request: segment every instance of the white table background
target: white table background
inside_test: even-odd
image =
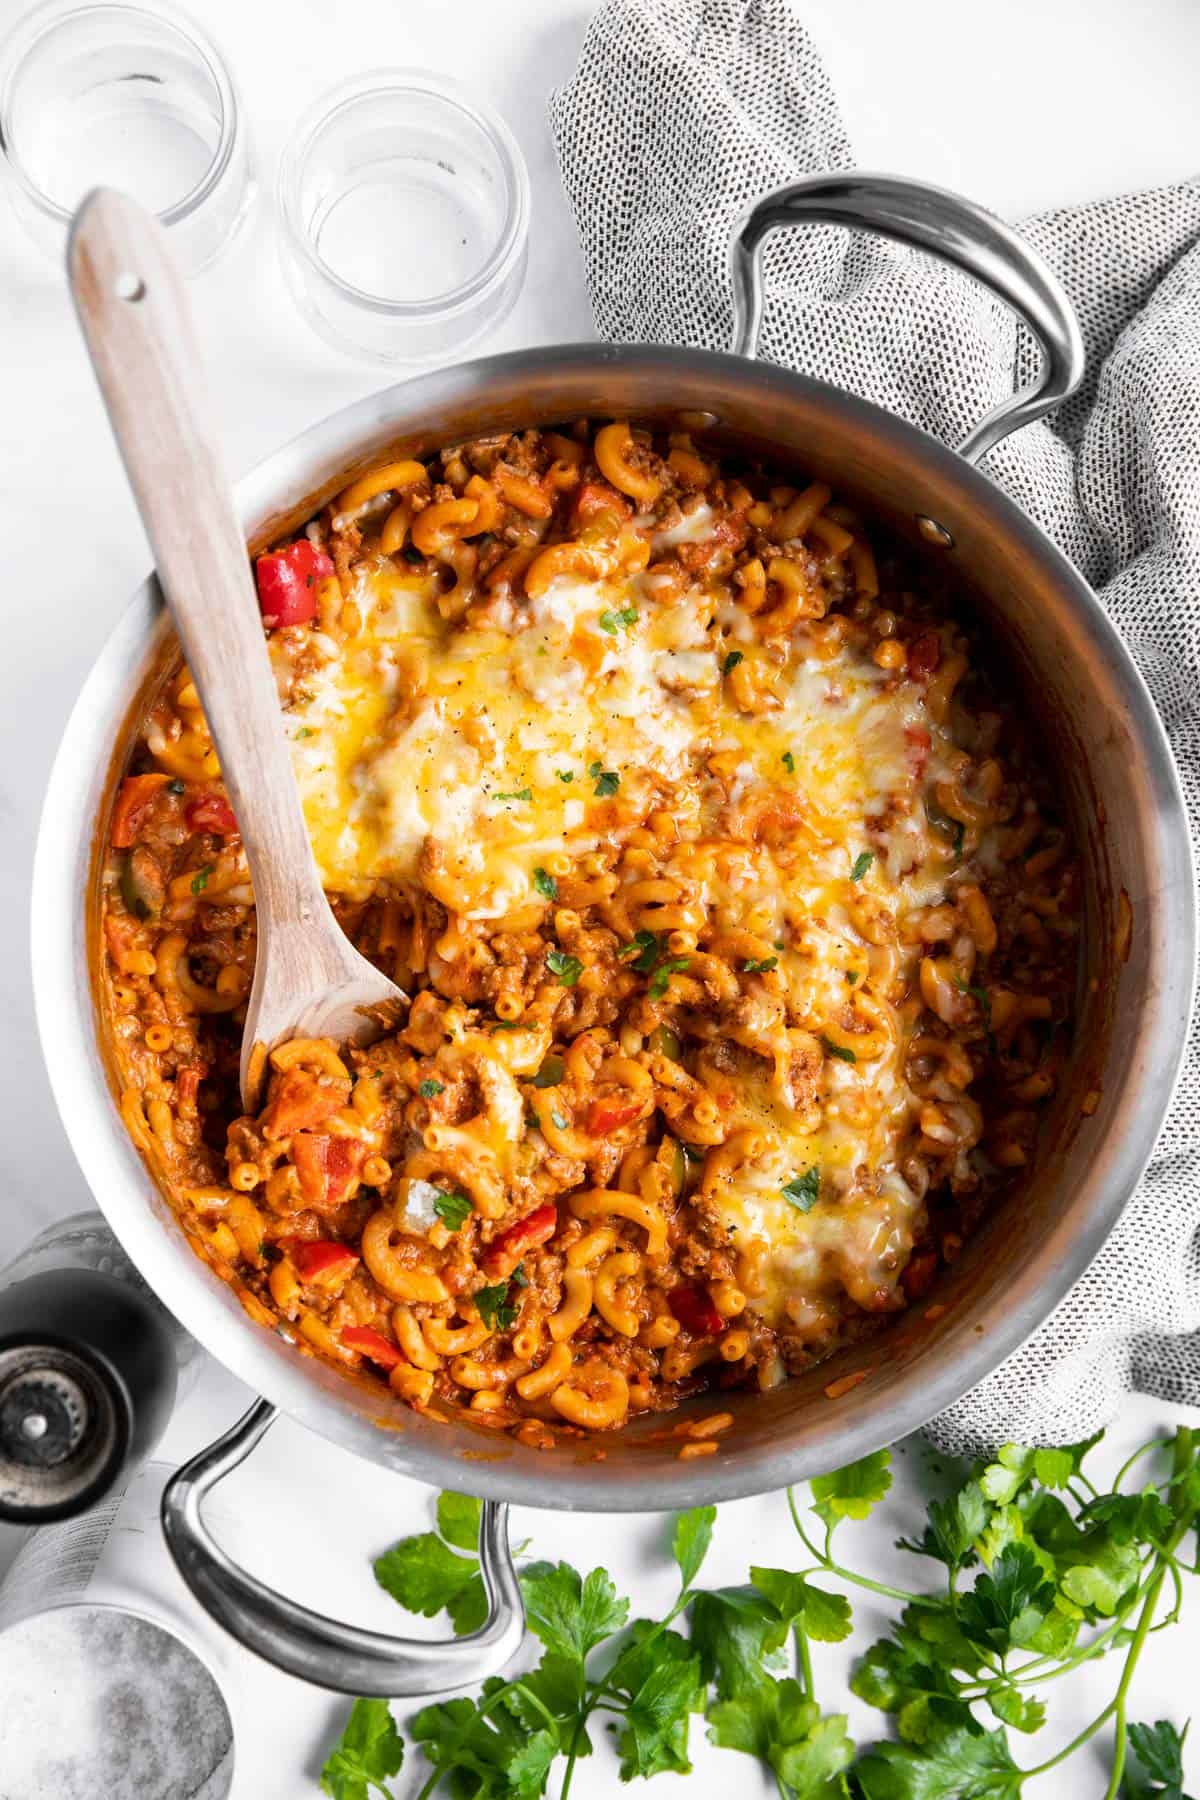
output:
[[[35,1033],[27,953],[27,887],[42,791],[66,715],[92,658],[149,562],[145,540],[122,476],[59,274],[41,261],[0,208],[0,563],[7,645],[0,666],[0,987],[4,1131],[0,1139],[0,1265],[45,1224],[88,1203],[50,1097]],[[882,0],[810,0],[800,8],[826,58],[862,163],[954,186],[1009,216],[1181,177],[1197,167],[1195,77],[1200,65],[1200,9],[1188,0],[1011,0],[1003,7],[937,0],[902,9]],[[592,335],[581,265],[543,113],[547,93],[573,71],[590,0],[359,0],[350,11],[333,0],[292,0],[286,9],[238,0],[192,0],[234,65],[252,124],[265,196],[238,244],[193,289],[214,402],[235,475],[315,419],[383,384],[379,371],[341,356],[313,337],[286,297],[276,265],[271,191],[279,147],[296,114],[330,84],[371,65],[428,64],[476,84],[508,118],[529,162],[534,206],[529,278],[516,310],[485,348],[501,349]],[[404,1618],[373,1585],[367,1561],[398,1534],[426,1527],[427,1491],[356,1461],[283,1420],[252,1464],[226,1486],[259,1567],[302,1599],[382,1627]],[[316,1772],[345,1706],[228,1647],[222,1665],[242,1718],[235,1800],[297,1800],[316,1791]],[[606,1564],[643,1612],[671,1595],[660,1519],[523,1515],[514,1524],[541,1553]],[[1181,1626],[1150,1641],[1133,1694],[1132,1717],[1188,1717],[1200,1664],[1200,1595]],[[707,1579],[740,1582],[749,1560],[796,1565],[781,1495],[725,1507]],[[248,1392],[212,1363],[172,1424],[160,1454],[179,1461],[242,1411]],[[1041,1761],[1108,1701],[1117,1673],[1104,1666],[1051,1690],[1053,1724],[1030,1750],[1013,1734],[1021,1761]],[[709,1750],[697,1721],[691,1794],[768,1792],[749,1760]],[[1038,1795],[1100,1792],[1100,1743],[1037,1785]],[[1119,1421],[1103,1465],[1183,1411],[1138,1402]],[[579,1800],[612,1792],[616,1764],[604,1746],[574,1783]],[[893,1564],[894,1513],[885,1527],[854,1527],[868,1566]],[[818,1659],[818,1693],[840,1705],[849,1658],[841,1649]],[[908,1528],[919,1512],[913,1443],[898,1458]],[[876,1734],[881,1716],[851,1703],[852,1727],[863,1740]],[[405,1796],[418,1788],[415,1758],[395,1786]],[[15,1547],[12,1531],[0,1534],[0,1571]],[[2,0],[0,28],[23,9]]]

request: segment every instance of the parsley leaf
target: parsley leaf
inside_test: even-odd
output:
[[[746,959],[741,966],[744,973],[757,973],[770,972],[778,966],[778,956],[772,956],[767,958],[757,959]]]
[[[515,1321],[518,1315],[518,1306],[509,1302],[510,1282],[506,1281],[488,1286],[476,1291],[471,1297],[481,1319],[491,1331],[508,1329]]]
[[[632,967],[640,973],[649,973],[658,959],[658,937],[651,931],[643,929],[638,931],[631,942],[623,946],[618,953],[620,960],[631,963]]]
[[[473,1202],[466,1194],[458,1191],[443,1191],[438,1193],[433,1203],[434,1212],[446,1225],[450,1231],[457,1232],[467,1220],[473,1210]]]
[[[617,772],[610,770],[602,770],[599,764],[593,764],[589,772],[595,779],[594,793],[595,797],[602,798],[610,797],[617,792],[620,784],[620,776]]]
[[[391,1798],[393,1790],[385,1784],[386,1778],[400,1772],[403,1760],[403,1746],[385,1699],[357,1698],[341,1735],[323,1766],[320,1778],[321,1792],[335,1800],[368,1800],[371,1793]]]
[[[608,634],[614,634],[621,628],[627,629],[637,622],[639,615],[636,607],[629,606],[619,609],[607,609],[599,615],[599,624],[601,629]]]
[[[712,1506],[703,1506],[677,1514],[672,1541],[673,1554],[680,1571],[682,1587],[686,1589],[692,1585],[708,1551],[717,1509]]]
[[[460,1554],[435,1533],[428,1532],[402,1539],[373,1561],[376,1582],[408,1611],[432,1618],[445,1609],[449,1613],[456,1635],[464,1635],[479,1628],[487,1614],[487,1604],[476,1556]]]
[[[781,761],[787,773],[792,774],[795,772],[796,762],[794,755],[789,749],[781,754]]]
[[[819,1166],[815,1165],[800,1176],[794,1177],[781,1187],[780,1193],[803,1213],[809,1212],[818,1201],[820,1194],[821,1173]]]
[[[520,1577],[529,1627],[550,1652],[582,1660],[592,1648],[625,1625],[630,1602],[617,1594],[608,1572],[602,1569],[592,1570],[584,1579],[576,1569],[563,1562],[552,1564],[544,1561],[530,1564]]]
[[[1183,1735],[1169,1721],[1159,1720],[1152,1727],[1132,1722],[1128,1728],[1129,1741],[1137,1767],[1127,1765],[1124,1784],[1121,1789],[1122,1800],[1188,1800],[1182,1792],[1184,1773],[1182,1763]]]
[[[565,771],[555,771],[557,779],[564,784],[568,784],[574,781],[574,772],[569,770]]]
[[[930,824],[942,835],[950,839],[955,862],[961,862],[965,839],[965,826],[962,821],[952,819],[932,800],[927,797],[925,803],[926,814]]]
[[[656,968],[649,983],[648,992],[651,998],[661,998],[667,991],[670,974],[687,970],[690,963],[690,956],[684,955],[665,959]]]
[[[827,1475],[816,1478],[810,1484],[816,1504],[814,1509],[827,1525],[835,1526],[843,1519],[863,1520],[887,1494],[892,1484],[890,1469],[890,1454],[885,1448]]]
[[[890,1743],[877,1745],[855,1764],[855,1774],[865,1800],[1015,1800],[1020,1792],[1022,1774],[1013,1761],[1002,1729],[988,1734],[959,1723],[938,1732],[933,1739],[918,1746]]]
[[[421,1098],[431,1099],[444,1091],[444,1084],[432,1078],[428,1078],[421,1081],[417,1090]]]
[[[583,971],[583,964],[579,959],[556,948],[551,948],[546,955],[546,965],[550,973],[556,977],[561,985],[568,988],[576,985]]]
[[[532,879],[535,890],[546,899],[552,901],[558,898],[558,885],[556,879],[540,866],[534,869]]]
[[[722,676],[727,676],[734,668],[744,660],[744,653],[739,650],[732,650],[724,657],[721,667]]]
[[[496,801],[507,802],[528,802],[532,800],[532,790],[529,786],[513,791],[497,792],[492,796]]]
[[[856,1053],[848,1047],[835,1044],[827,1037],[822,1034],[820,1041],[826,1054],[854,1065],[857,1061]]]
[[[863,851],[856,858],[851,868],[850,881],[857,883],[862,879],[875,861],[875,853],[868,851]]]
[[[211,866],[207,865],[200,868],[195,874],[190,884],[190,888],[193,895],[198,895],[207,887],[212,870]]]

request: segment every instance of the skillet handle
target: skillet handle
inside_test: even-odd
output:
[[[385,1698],[432,1695],[476,1684],[503,1669],[521,1645],[524,1631],[524,1609],[507,1535],[507,1505],[485,1500],[480,1525],[479,1560],[490,1611],[481,1629],[457,1640],[425,1642],[394,1637],[333,1621],[286,1598],[236,1565],[212,1537],[200,1514],[204,1499],[259,1443],[277,1415],[270,1403],[259,1399],[231,1430],[177,1471],[164,1490],[161,1515],[166,1544],[190,1592],[209,1615],[242,1645],[288,1673],[326,1689],[354,1695]]]
[[[763,310],[761,251],[764,240],[779,226],[820,223],[864,230],[929,253],[978,279],[1021,317],[1042,349],[1042,366],[1037,380],[988,412],[958,449],[973,464],[1004,437],[1063,402],[1077,386],[1084,370],[1084,351],[1078,320],[1060,283],[1040,254],[997,216],[952,192],[895,177],[859,172],[815,175],[784,186],[749,207],[735,226],[730,255],[734,323],[731,350],[746,357],[756,355]]]

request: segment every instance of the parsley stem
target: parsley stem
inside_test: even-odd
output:
[[[797,1650],[799,1680],[804,1693],[810,1699],[813,1695],[813,1672],[808,1637],[801,1622],[797,1621],[793,1631]]]
[[[820,1551],[811,1541],[800,1519],[792,1487],[786,1489],[789,1509],[794,1527],[808,1551],[826,1572],[861,1588],[906,1604],[919,1600],[922,1596],[878,1582],[849,1570],[836,1562],[829,1553],[833,1527],[827,1527],[825,1552]]]
[[[1164,1436],[1151,1439],[1136,1450],[1132,1454],[1121,1467],[1112,1483],[1112,1491],[1116,1492],[1120,1490],[1127,1475],[1136,1463],[1155,1450],[1167,1446],[1172,1442],[1171,1438]]]

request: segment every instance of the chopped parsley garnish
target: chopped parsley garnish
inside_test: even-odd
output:
[[[863,851],[856,858],[851,869],[850,878],[851,882],[858,882],[865,876],[875,860],[874,852]]]
[[[536,867],[533,873],[533,885],[537,892],[545,898],[552,901],[557,899],[558,893],[557,881],[543,867]]]
[[[583,969],[583,964],[579,959],[556,948],[548,951],[546,957],[546,965],[550,972],[556,976],[561,985],[572,988],[578,981]]]
[[[545,1058],[533,1080],[533,1087],[540,1089],[557,1086],[562,1080],[565,1066],[563,1057],[556,1053],[550,1053]]]
[[[794,774],[796,765],[794,754],[789,749],[781,754],[781,761],[786,771],[790,774]]]
[[[434,1211],[451,1232],[455,1232],[460,1229],[473,1210],[473,1203],[467,1195],[459,1191],[443,1191],[438,1193],[434,1201]]]
[[[306,739],[314,735],[311,728],[304,726],[297,730],[294,735],[295,739],[299,740]]]
[[[802,1175],[795,1177],[782,1186],[781,1193],[802,1212],[808,1213],[818,1201],[820,1194],[821,1174],[819,1166],[813,1166]]]
[[[777,967],[779,959],[775,956],[766,958],[745,960],[742,966],[744,973],[760,973],[772,971]]]
[[[525,787],[514,791],[498,792],[492,797],[496,800],[506,802],[512,801],[521,802],[528,802],[532,800],[532,791],[530,787]]]
[[[618,772],[603,769],[602,765],[598,760],[589,765],[588,774],[595,781],[594,796],[601,798],[610,797],[618,791],[620,779]]]
[[[732,650],[723,659],[721,670],[723,676],[727,676],[738,664],[744,660],[744,653],[739,650]]]
[[[925,804],[926,813],[930,824],[942,835],[951,840],[953,852],[956,861],[962,861],[965,833],[965,827],[962,821],[952,819],[933,801],[927,798]]]
[[[511,1031],[523,1029],[523,1021],[519,1020],[495,1020],[492,1026],[493,1031]]]
[[[181,779],[176,778],[169,782],[167,788],[168,793],[177,796],[182,796],[186,791],[186,783]]]
[[[856,984],[859,979],[859,970],[845,970],[845,979],[852,986]]]
[[[566,785],[574,781],[574,772],[569,770],[559,770],[555,772],[558,780]]]
[[[492,1331],[506,1329],[514,1323],[518,1315],[518,1306],[509,1302],[510,1281],[505,1281],[479,1290],[471,1297],[483,1323]]]
[[[632,968],[641,973],[650,973],[658,957],[658,939],[653,932],[644,929],[638,931],[632,941],[622,947],[618,954],[620,959],[625,962],[631,962]]]
[[[651,978],[648,991],[651,998],[660,998],[667,992],[670,974],[688,969],[691,957],[684,955],[666,959],[656,968]]]
[[[431,1099],[444,1091],[444,1086],[441,1082],[430,1078],[422,1081],[419,1085],[418,1091],[421,1098]]]
[[[207,887],[212,870],[210,865],[206,865],[198,870],[191,881],[190,887],[193,895],[198,895]]]
[[[858,1061],[853,1049],[835,1044],[823,1035],[820,1040],[822,1046],[827,1054],[843,1061],[854,1064]]]
[[[639,615],[636,607],[628,606],[621,609],[607,609],[599,615],[599,624],[602,630],[613,635],[621,628],[627,629],[636,623]]]
[[[955,988],[977,1001],[985,1029],[985,1038],[989,1052],[993,1055],[997,1054],[998,1046],[992,1027],[992,1014],[990,992],[987,988],[969,984],[957,975],[954,979]]]
[[[529,1286],[529,1278],[525,1272],[522,1264],[520,1264],[512,1271],[509,1282],[519,1288],[525,1288]]]

